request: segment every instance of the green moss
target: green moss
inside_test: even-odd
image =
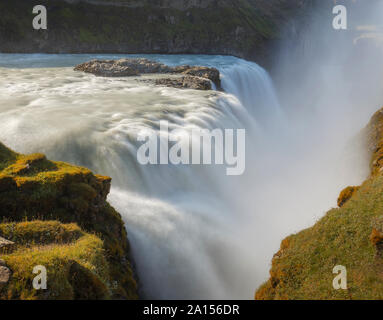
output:
[[[12,164],[16,159],[17,157],[17,153],[14,152],[8,148],[0,142],[0,171]]]
[[[268,298],[309,299],[383,299],[383,276],[380,271],[382,261],[375,260],[375,248],[369,239],[372,229],[372,220],[382,214],[383,204],[383,176],[377,176],[366,182],[351,200],[346,203],[342,208],[331,210],[313,227],[288,238],[290,243],[288,248],[280,251],[278,255],[273,259],[273,266],[271,270],[271,280],[261,288],[258,294],[258,298],[265,297],[265,287],[269,286]],[[331,270],[337,265],[342,265],[347,268],[348,278],[348,290],[333,290],[332,283],[334,276]],[[270,295],[270,291],[275,293]]]
[[[42,245],[53,244],[51,243],[60,244],[69,243],[78,239],[84,235],[81,229],[75,224],[62,224],[57,221],[37,221],[28,221],[16,223],[6,223],[0,224],[0,236],[12,241],[21,246],[41,244]]]
[[[382,249],[382,229],[381,225],[383,208],[383,181],[382,164],[380,160],[383,116],[381,111],[374,116],[369,125],[364,131],[368,136],[369,148],[372,152],[371,176],[359,187],[353,187],[351,193],[346,189],[347,202],[342,201],[342,207],[331,210],[311,228],[307,229],[289,237],[282,243],[280,251],[274,256],[269,280],[259,288],[256,294],[256,299],[383,299],[383,275],[381,271],[383,266]],[[334,290],[332,283],[335,276],[332,271],[336,265],[345,266],[347,270],[348,290]]]
[[[103,242],[100,238],[83,232],[75,225],[64,225],[54,221],[47,222],[35,221],[15,224],[0,224],[0,234],[12,236],[18,246],[17,251],[0,256],[13,273],[10,283],[0,292],[0,299],[106,299],[111,297],[110,285],[109,266],[103,246]],[[34,290],[32,284],[33,279],[36,275],[31,272],[36,265],[43,265],[47,270],[47,290]]]
[[[5,238],[13,239],[20,246],[28,247],[50,243],[64,245],[75,240],[81,241],[84,232],[96,234],[101,240],[110,274],[110,281],[114,283],[111,293],[112,297],[133,299],[137,298],[136,284],[128,257],[130,252],[125,227],[120,215],[105,201],[110,189],[111,179],[107,177],[96,175],[86,168],[71,165],[66,163],[49,161],[43,154],[22,155],[11,151],[0,143],[0,224],[0,234],[4,234]],[[69,223],[76,223],[83,231]],[[57,222],[44,222],[53,219]],[[64,227],[59,223],[68,223]]]

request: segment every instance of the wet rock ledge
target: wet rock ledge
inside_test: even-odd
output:
[[[128,58],[130,59],[108,60],[92,60],[76,66],[74,70],[93,74],[97,76],[110,77],[126,77],[139,76],[143,74],[168,74],[169,78],[158,79],[153,81],[156,85],[159,85],[178,88],[202,90],[212,90],[212,82],[218,90],[221,90],[220,73],[216,68],[205,67],[201,66],[194,66],[184,65],[172,67],[158,62],[149,60],[145,58]],[[174,75],[180,75],[177,77]]]

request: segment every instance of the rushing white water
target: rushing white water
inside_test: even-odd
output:
[[[86,55],[3,55],[0,60],[0,80],[0,141],[20,152],[45,152],[50,159],[66,161],[89,167],[96,172],[113,177],[113,186],[109,200],[124,217],[143,294],[150,298],[216,298],[236,298],[251,299],[257,286],[266,279],[270,260],[282,237],[309,224],[333,204],[340,187],[361,178],[363,174],[353,172],[345,176],[337,171],[339,145],[335,148],[318,142],[313,146],[301,137],[301,132],[288,126],[284,111],[279,103],[267,72],[254,63],[231,57],[211,56],[167,56],[153,55],[148,57],[171,65],[186,64],[218,67],[222,74],[222,85],[226,92],[183,90],[154,86],[135,78],[103,78],[72,71],[72,66],[95,57]],[[190,130],[194,128],[243,128],[247,129],[246,170],[244,175],[236,177],[225,176],[225,167],[196,165],[188,166],[138,165],[136,158],[137,147],[136,134],[142,128],[158,129],[158,120],[169,120],[171,129]],[[97,58],[116,58],[121,56],[97,56]],[[320,187],[314,189],[313,180]],[[311,187],[316,192],[307,192]]]

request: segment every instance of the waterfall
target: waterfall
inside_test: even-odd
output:
[[[266,70],[255,63],[242,60],[238,60],[238,62],[228,67],[224,67],[221,71],[222,75],[222,86],[225,91],[237,97],[249,113],[256,119],[258,123],[264,127],[274,125],[279,121],[283,121],[283,113],[275,92],[274,86],[270,77]]]
[[[51,159],[62,160],[86,166],[99,173],[110,175],[113,179],[113,185],[109,200],[122,215],[125,220],[143,295],[149,298],[251,298],[258,282],[255,259],[247,257],[253,254],[245,244],[248,238],[241,236],[246,213],[241,213],[236,195],[241,193],[244,177],[227,177],[223,167],[211,165],[152,165],[142,166],[137,163],[137,131],[149,128],[157,133],[160,143],[167,143],[158,130],[158,120],[169,121],[169,130],[189,131],[195,128],[208,129],[243,128],[247,130],[247,141],[254,141],[266,119],[278,114],[280,110],[270,79],[265,71],[255,64],[231,57],[183,56],[158,56],[150,57],[171,65],[184,64],[215,66],[222,72],[222,84],[227,93],[205,92],[158,87],[126,78],[98,78],[91,75],[73,72],[69,67],[92,57],[81,55],[34,55],[29,59],[34,68],[28,68],[28,55],[14,55],[17,62],[23,64],[24,69],[0,69],[3,81],[0,91],[2,128],[0,140],[19,151],[26,152],[45,152]],[[13,56],[7,55],[4,60],[11,65]],[[252,157],[252,147],[246,149],[247,158]],[[251,166],[246,171],[246,180],[249,176]]]
[[[332,205],[337,194],[345,182],[337,174],[333,153],[328,153],[327,142],[312,144],[315,131],[299,131],[301,127],[310,128],[316,119],[306,118],[301,122],[287,125],[286,111],[281,108],[271,80],[266,71],[256,64],[232,57],[188,55],[140,55],[171,65],[189,64],[217,67],[221,72],[224,92],[188,90],[161,87],[145,82],[150,76],[136,78],[104,78],[73,71],[73,66],[93,58],[110,59],[127,57],[122,55],[12,55],[0,54],[0,141],[19,152],[43,152],[52,160],[64,161],[88,167],[95,172],[113,177],[112,189],[108,200],[121,214],[126,223],[142,295],[147,298],[164,299],[252,299],[256,288],[267,278],[270,258],[277,251],[281,239],[298,228],[307,227],[317,216]],[[246,129],[246,172],[240,176],[227,176],[223,165],[140,165],[137,161],[137,133],[145,128],[155,132],[161,144],[167,142],[159,131],[159,120],[168,120],[169,128],[187,134],[194,129]],[[317,189],[312,193],[313,180]]]

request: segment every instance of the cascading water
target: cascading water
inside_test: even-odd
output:
[[[90,56],[11,56],[3,55],[3,63],[9,66],[15,62],[39,68],[15,69],[1,69],[2,83],[0,93],[2,104],[0,117],[2,125],[0,140],[19,151],[28,152],[36,151],[45,152],[50,158],[64,160],[86,166],[98,172],[112,176],[113,188],[109,200],[125,218],[143,293],[150,298],[250,298],[255,288],[256,265],[244,263],[247,259],[241,244],[240,229],[236,221],[242,219],[236,211],[235,202],[230,200],[233,190],[240,188],[240,178],[227,178],[223,167],[196,165],[189,166],[139,165],[136,160],[139,144],[136,137],[139,130],[146,128],[156,130],[159,137],[158,120],[169,120],[169,130],[175,129],[189,131],[194,128],[223,129],[246,128],[254,134],[258,116],[270,117],[280,111],[271,83],[266,72],[255,64],[231,57],[180,56],[150,56],[170,65],[185,64],[216,66],[223,72],[222,84],[227,93],[203,92],[156,87],[127,78],[109,79],[74,72],[69,68],[40,68],[44,66],[72,66],[79,62],[89,60]],[[255,98],[261,107],[269,106],[269,111],[257,108],[251,103]],[[249,87],[240,88],[249,82],[256,91],[249,93]],[[250,275],[250,280],[243,281],[243,273]]]
[[[333,173],[315,172],[315,155],[311,159],[295,157],[304,148],[295,146],[295,132],[286,132],[286,121],[267,72],[255,64],[232,57],[210,56],[165,56],[157,55],[143,56],[171,65],[187,64],[219,67],[222,75],[222,85],[226,92],[183,90],[159,87],[129,78],[103,78],[72,71],[70,67],[95,57],[86,55],[0,55],[0,65],[9,67],[0,69],[0,141],[20,152],[45,152],[50,159],[70,162],[88,167],[98,173],[113,177],[113,186],[109,199],[125,220],[143,295],[148,298],[251,299],[257,286],[267,277],[268,264],[282,237],[296,228],[304,226],[333,203],[333,198],[343,181],[337,182],[320,200],[311,195],[302,200],[295,198],[314,180],[332,185]],[[154,130],[162,140],[158,129],[158,120],[169,120],[169,128],[188,132],[194,128],[243,128],[247,129],[246,144],[246,170],[243,176],[226,177],[224,167],[207,165],[140,165],[137,161],[137,132],[146,128]],[[97,56],[97,58],[117,58],[121,56]]]

